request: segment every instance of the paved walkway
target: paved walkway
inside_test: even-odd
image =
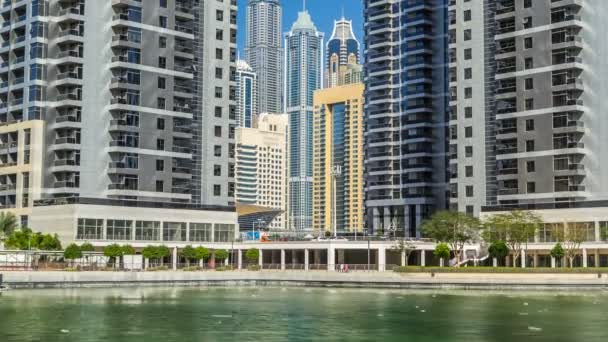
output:
[[[476,289],[504,289],[591,288],[608,290],[608,275],[584,274],[466,274],[443,273],[432,275],[428,273],[358,272],[343,273],[322,271],[261,271],[257,272],[245,271],[237,271],[217,272],[213,271],[195,272],[171,271],[149,272],[43,272],[16,271],[2,273],[4,284],[12,288],[76,287],[95,286],[135,286],[162,285],[171,286],[175,285],[204,286],[218,285],[269,286],[275,285],[288,286],[382,287],[407,288],[453,288]]]

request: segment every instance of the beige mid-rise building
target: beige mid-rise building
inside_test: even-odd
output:
[[[239,205],[252,205],[280,210],[282,213],[274,218],[271,222],[256,222],[256,228],[266,228],[272,230],[282,230],[287,228],[288,158],[287,132],[288,126],[288,119],[286,114],[262,114],[255,119],[253,128],[239,127],[236,131],[236,200]],[[245,231],[248,227],[242,227]]]

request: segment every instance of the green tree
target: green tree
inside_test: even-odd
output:
[[[142,253],[143,257],[147,259],[160,261],[161,265],[163,262],[165,257],[169,256],[170,255],[170,251],[168,247],[164,246],[146,246],[142,251]]]
[[[9,212],[0,212],[0,241],[1,241],[13,233],[18,227],[18,222],[17,218],[13,213]]]
[[[215,253],[215,259],[220,262],[221,262],[227,259],[229,255],[229,254],[226,250],[222,249],[218,249],[220,250],[215,250],[214,255]]]
[[[553,257],[557,261],[561,261],[565,254],[564,250],[561,244],[562,243],[556,243],[556,244],[552,249],[550,252],[551,257]]]
[[[492,242],[489,247],[488,250],[490,257],[494,258],[498,260],[503,260],[504,262],[505,258],[509,255],[509,248],[505,242],[501,240],[497,240],[497,241]]]
[[[490,243],[498,241],[504,241],[513,255],[513,267],[521,253],[522,249],[535,234],[542,223],[541,217],[533,212],[516,210],[506,213],[497,214],[488,218],[484,223],[485,229],[483,234],[484,240]]]
[[[197,258],[197,254],[196,249],[189,245],[187,246],[185,246],[181,251],[181,256],[186,259],[187,265],[190,266],[190,261],[198,259]]]
[[[437,242],[448,244],[451,250],[454,251],[456,259],[456,265],[458,268],[465,244],[473,242],[478,238],[481,227],[480,221],[474,217],[461,212],[449,211],[441,211],[436,213],[429,219],[423,223],[422,228],[424,234]]]
[[[122,252],[122,256],[129,255],[135,255],[136,253],[135,248],[130,245],[126,244],[128,245],[125,245],[121,246]]]
[[[73,243],[66,247],[64,251],[64,258],[72,261],[70,262],[73,263],[75,259],[79,259],[82,258],[83,254],[81,248],[77,245]]]
[[[440,259],[442,263],[450,257],[450,248],[448,244],[444,243],[439,243],[436,247],[434,251],[434,255]]]
[[[210,250],[204,247],[200,246],[196,248],[195,249],[196,255],[195,259],[200,261],[201,260],[205,261],[209,258],[210,254]]]
[[[33,234],[29,228],[23,227],[14,231],[8,236],[4,242],[6,249],[23,250],[28,250],[32,247],[32,243],[31,239]]]
[[[164,262],[164,258],[165,258],[171,255],[171,251],[170,250],[167,246],[161,245],[157,247],[157,259],[160,260],[161,264],[165,263]]]
[[[401,255],[403,252],[405,255],[405,266],[408,266],[409,258],[411,254],[412,253],[416,250],[416,246],[412,243],[409,241],[404,240],[406,239],[401,239],[397,241],[397,243],[391,249],[395,251]],[[421,252],[424,253],[424,251]]]
[[[152,260],[157,258],[157,247],[155,246],[147,246],[142,249],[142,255],[144,258]]]
[[[91,252],[95,251],[95,249],[93,245],[91,243],[85,242],[80,247],[81,251],[86,252]]]
[[[574,264],[574,259],[578,256],[580,252],[580,248],[581,244],[585,241],[587,236],[587,232],[582,227],[578,227],[574,224],[571,224],[563,229],[558,229],[555,233],[557,241],[561,242],[564,251],[564,255],[569,263],[569,267],[572,268]]]
[[[245,257],[248,262],[249,263],[253,264],[257,264],[259,260],[260,252],[258,249],[254,248],[251,248],[247,250],[245,254]]]
[[[116,244],[112,244],[107,246],[103,249],[104,256],[109,257],[109,261],[113,266],[116,262],[116,260],[120,260],[123,254],[123,249],[120,245]]]
[[[51,235],[50,234],[38,235],[39,233],[37,234],[40,238],[38,242],[37,240],[37,244],[36,248],[40,250],[51,251],[57,251],[62,249],[61,243],[57,234]]]

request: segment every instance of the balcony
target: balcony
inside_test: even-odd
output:
[[[109,190],[124,190],[137,191],[138,189],[138,184],[136,183],[112,183],[114,184],[110,184],[108,187]]]
[[[74,137],[59,137],[61,138],[56,138],[54,142],[55,145],[70,144],[80,144],[80,140]]]

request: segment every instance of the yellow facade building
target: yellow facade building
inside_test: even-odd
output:
[[[349,232],[362,231],[364,222],[363,193],[363,164],[364,158],[363,141],[363,103],[364,85],[360,83],[355,83],[325,89],[317,90],[314,95],[314,123],[313,136],[314,140],[313,157],[313,227],[316,232],[326,231]]]

